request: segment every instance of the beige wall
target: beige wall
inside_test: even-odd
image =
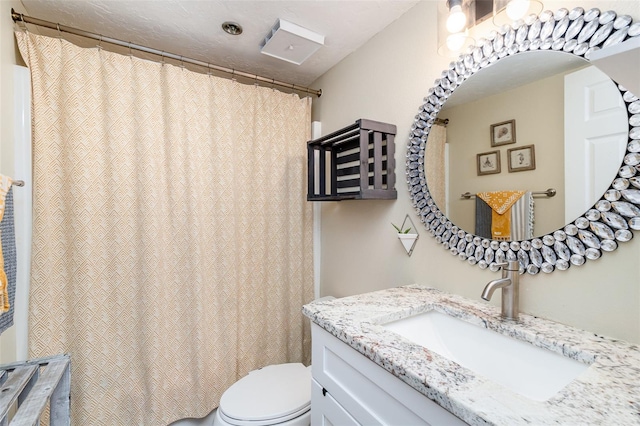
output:
[[[323,90],[323,95],[314,105],[314,119],[321,121],[324,134],[354,122],[357,118],[368,118],[398,125],[396,161],[398,199],[394,201],[348,201],[323,203],[321,208],[322,234],[321,295],[343,296],[412,283],[422,283],[478,300],[484,285],[499,275],[462,262],[439,246],[423,229],[412,256],[408,258],[390,223],[400,223],[407,213],[416,218],[409,199],[404,177],[404,161],[409,128],[428,89],[448,66],[449,60],[436,55],[436,1],[423,1],[320,78],[313,86]],[[606,253],[600,260],[549,275],[524,275],[521,283],[521,306],[523,311],[595,332],[640,343],[640,239],[636,238],[613,253]],[[554,10],[560,7],[598,7],[603,10],[612,9],[632,15],[635,21],[640,20],[640,1],[620,1],[544,2],[547,9]],[[499,304],[499,297],[495,297],[494,304]]]
[[[447,130],[450,164],[449,206],[448,215],[452,222],[464,229],[473,231],[475,227],[475,199],[461,199],[460,194],[469,192],[473,194],[486,191],[517,190],[541,191],[554,187],[559,193],[553,198],[541,197],[535,199],[535,235],[552,232],[564,225],[564,122],[564,72],[520,87],[440,111],[439,117],[450,119]],[[512,173],[508,171],[508,150],[534,144],[536,169]],[[490,125],[515,119],[516,143],[492,147],[490,143]],[[481,176],[477,175],[477,153],[500,151],[501,173]]]
[[[23,63],[18,54],[13,34],[14,24],[10,15],[11,7],[20,12],[25,12],[21,4],[17,1],[0,0],[0,173],[13,177],[14,165],[14,109],[13,105],[14,101],[13,93],[14,81],[14,65]],[[0,336],[0,364],[16,360],[15,337],[15,327],[11,327]]]

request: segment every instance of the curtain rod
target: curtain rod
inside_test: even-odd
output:
[[[12,7],[11,12],[12,21],[16,22],[20,21],[26,23],[76,35],[123,47],[172,59],[192,64],[209,69],[237,76],[244,77],[256,81],[293,90],[298,92],[302,92],[320,97],[323,90],[317,90],[256,75],[212,64],[144,46],[135,44],[128,42],[94,33],[27,16],[23,14],[15,12]]]
[[[557,193],[556,189],[552,188],[550,188],[544,191],[532,191],[532,195],[543,195],[549,197],[554,197]],[[461,198],[468,199],[469,199],[476,196],[476,195],[469,192],[468,192],[461,194]]]

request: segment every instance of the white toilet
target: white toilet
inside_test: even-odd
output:
[[[310,426],[311,374],[311,367],[306,367],[300,363],[288,363],[286,364],[272,365],[253,371],[235,383],[223,393],[213,424],[217,426],[265,426],[269,425],[288,426]]]

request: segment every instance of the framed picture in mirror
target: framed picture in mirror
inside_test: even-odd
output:
[[[478,176],[483,175],[496,174],[501,172],[500,151],[493,151],[477,154],[477,172]]]
[[[516,142],[516,136],[515,119],[493,124],[490,126],[491,140],[491,146],[494,147],[508,144],[512,144]]]
[[[535,149],[534,144],[520,147],[507,150],[508,164],[508,168],[509,172],[516,172],[529,170],[533,170],[536,168],[535,161]]]

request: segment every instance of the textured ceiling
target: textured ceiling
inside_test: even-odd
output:
[[[450,108],[500,93],[561,73],[565,73],[588,65],[587,61],[581,57],[551,50],[546,50],[524,52],[517,55],[505,57],[491,65],[490,72],[477,72],[464,82],[464,89],[455,91],[447,100],[446,108]]]
[[[56,0],[21,0],[28,16],[49,21],[217,65],[307,87],[324,73],[416,4],[419,0],[301,0],[295,1],[253,0]],[[279,17],[325,36],[325,45],[301,65],[294,65],[260,53],[260,44]],[[235,21],[242,25],[244,32],[238,36],[232,36],[222,31],[221,24],[226,21]]]

